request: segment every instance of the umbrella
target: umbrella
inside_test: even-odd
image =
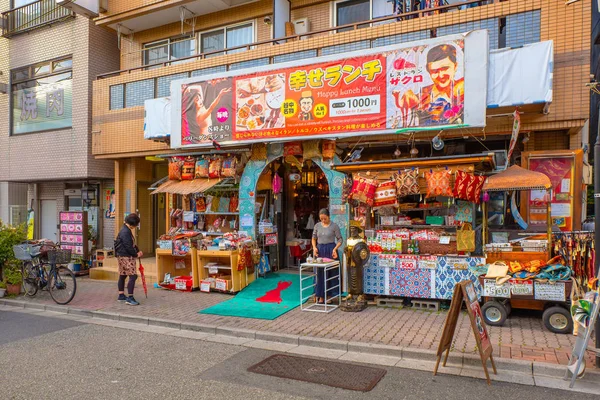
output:
[[[142,264],[142,262],[140,258],[138,258],[139,262],[139,270],[142,282],[143,289],[146,297],[147,299],[147,292],[148,292],[145,274],[144,273],[144,268]]]

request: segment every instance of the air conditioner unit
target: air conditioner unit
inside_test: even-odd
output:
[[[79,15],[82,15],[88,18],[95,18],[99,16],[100,2],[102,0],[56,0],[56,4],[69,9]]]
[[[300,18],[302,19],[298,19],[291,21],[294,26],[294,30],[296,34],[304,34],[309,32],[310,30],[310,22],[308,18]],[[304,39],[305,37],[301,38]]]

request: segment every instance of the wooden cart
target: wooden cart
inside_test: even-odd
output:
[[[500,286],[496,285],[495,280],[481,277],[480,281],[484,290],[482,311],[485,322],[489,325],[496,326],[502,326],[513,308],[543,311],[543,319],[545,327],[554,333],[572,333],[573,324],[569,311],[572,282],[568,281],[551,284],[533,280],[521,281],[511,280]],[[506,191],[522,191],[541,190],[550,191],[552,186],[549,178],[541,173],[527,170],[515,165],[506,170],[488,178],[483,188],[483,192]],[[551,202],[547,201],[547,236],[548,244],[546,252],[510,252],[488,253],[486,257],[489,264],[500,260],[508,262],[513,261],[525,262],[533,260],[547,260],[551,258],[552,236]],[[487,218],[483,217],[482,239],[484,249],[487,242],[488,230]],[[485,201],[483,207],[483,215],[487,217],[487,209]]]
[[[572,281],[559,281],[555,283],[551,283],[532,280],[517,281],[512,279],[500,286],[496,285],[495,279],[487,279],[480,277],[480,282],[484,292],[482,298],[484,302],[482,313],[486,324],[493,326],[502,326],[510,314],[512,308],[543,311],[542,318],[546,328],[555,333],[571,333],[573,329],[573,322],[569,312],[570,306],[570,295],[572,288]]]

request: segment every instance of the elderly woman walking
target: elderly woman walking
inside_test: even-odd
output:
[[[143,253],[137,248],[134,231],[140,223],[140,219],[137,214],[133,213],[127,216],[124,224],[119,233],[115,242],[115,252],[118,262],[118,271],[119,275],[118,286],[118,301],[124,302],[128,305],[136,306],[140,304],[134,299],[133,294],[137,277],[136,268],[138,258],[142,257]],[[125,279],[129,277],[127,286],[128,296],[125,296]]]

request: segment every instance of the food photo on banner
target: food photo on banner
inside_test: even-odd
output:
[[[281,141],[293,139],[309,139],[318,136],[338,137],[359,136],[363,134],[401,133],[407,131],[485,126],[488,60],[476,56],[488,52],[488,39],[486,31],[477,30],[468,33],[347,53],[313,58],[303,63],[298,61],[230,72],[180,80],[172,82],[173,107],[172,120],[173,130],[182,133],[171,138],[171,148],[210,146],[215,141],[221,144],[240,144],[266,140]]]
[[[210,144],[214,141],[227,141],[231,139],[232,125],[231,115],[232,111],[232,78],[214,79],[181,86],[181,145],[201,144],[206,143]]]

